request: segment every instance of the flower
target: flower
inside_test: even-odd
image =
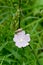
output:
[[[16,46],[20,48],[28,46],[30,44],[27,42],[30,42],[30,35],[29,34],[25,34],[25,31],[22,31],[18,32],[18,33],[14,35],[13,41],[14,41]]]

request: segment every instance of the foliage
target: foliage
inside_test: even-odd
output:
[[[19,0],[0,0],[0,65],[43,65],[43,0],[21,0],[21,7],[20,5],[21,9],[21,18],[19,19],[21,19],[20,23],[20,27],[24,30],[27,32],[25,33],[29,33],[31,38],[30,45],[24,48],[20,48],[16,47],[14,41],[13,43],[13,38],[16,30],[17,30],[19,22],[18,20],[19,16]]]

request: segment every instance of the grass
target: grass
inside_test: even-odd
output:
[[[35,0],[37,1],[33,0],[21,0],[20,9],[21,7],[20,11],[21,9],[21,13],[20,15],[19,6],[19,0],[0,0],[0,65],[43,65],[43,0]],[[19,17],[19,14],[20,16],[20,27],[27,33],[29,33],[31,38],[30,45],[24,48],[20,48],[16,47],[14,41],[13,43],[13,38],[15,34],[15,31],[18,29],[19,25],[19,19],[18,21]]]

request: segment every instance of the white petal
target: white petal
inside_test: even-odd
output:
[[[30,40],[30,35],[28,34],[25,35],[25,39],[28,43]]]
[[[18,41],[18,37],[15,33],[15,35],[13,39],[14,42]]]
[[[27,43],[22,46],[23,47],[25,47],[29,45],[29,43]]]
[[[15,43],[15,44],[18,48],[22,48],[22,44],[18,42]]]

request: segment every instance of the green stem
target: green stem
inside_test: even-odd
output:
[[[21,0],[19,0],[19,27],[20,29],[20,25],[21,17]]]

